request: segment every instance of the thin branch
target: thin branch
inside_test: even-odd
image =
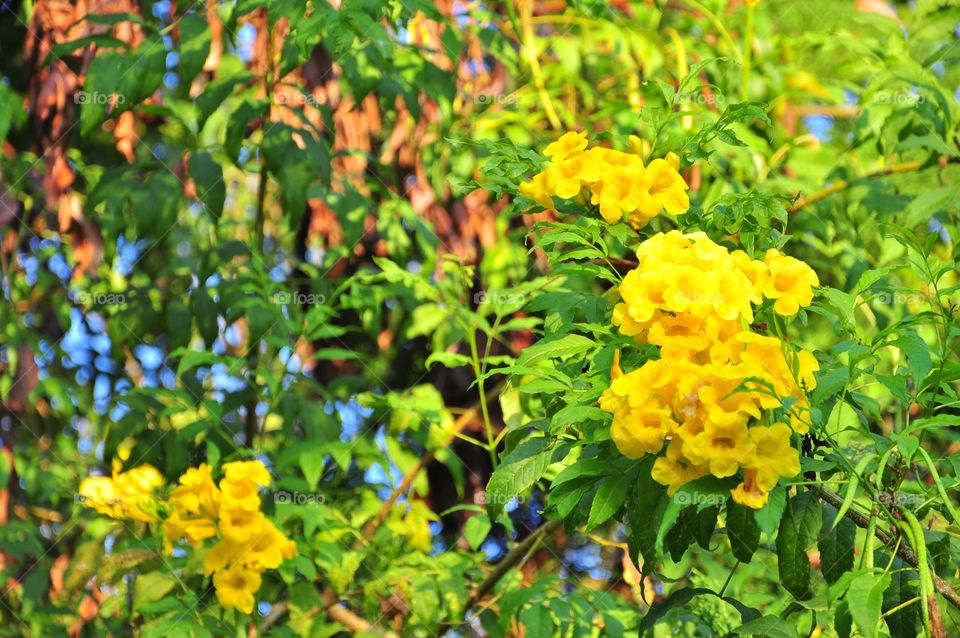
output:
[[[879,528],[875,528],[875,536],[889,548],[895,546],[897,555],[914,568],[918,568],[918,559],[913,550],[905,543],[897,543],[897,538]],[[942,596],[956,608],[960,610],[960,595],[945,581],[936,575],[931,569],[930,574],[936,589]],[[843,499],[835,492],[823,486],[818,486],[818,490],[823,499],[839,509],[843,504]],[[850,518],[855,524],[864,529],[868,529],[870,525],[868,517],[850,507],[845,513],[846,517]]]
[[[388,638],[400,638],[397,634],[388,630],[381,631],[377,626],[370,623],[347,608],[338,604],[335,604],[327,608],[326,612],[329,618],[345,626],[355,634],[366,633],[370,633]]]
[[[531,551],[540,540],[556,531],[562,524],[562,520],[555,520],[544,523],[526,538],[515,546],[501,561],[497,563],[494,569],[469,595],[465,605],[465,611],[477,604],[486,594],[490,592],[500,579],[505,575]]]
[[[434,459],[437,450],[447,448],[465,427],[475,420],[480,410],[480,402],[478,401],[456,419],[445,442],[436,448],[425,453],[418,461],[406,474],[402,480],[383,503],[374,518],[363,528],[363,540],[371,539],[388,514],[399,497],[407,492],[419,473]],[[498,396],[506,383],[500,382],[485,393],[487,401]]]
[[[921,161],[915,161],[896,164],[860,177],[849,180],[841,180],[824,189],[809,196],[799,198],[788,209],[788,213],[794,213],[831,195],[845,190],[860,182],[888,175],[915,171],[921,169],[931,164]],[[941,157],[938,164],[941,168],[947,164],[960,162],[960,157]]]

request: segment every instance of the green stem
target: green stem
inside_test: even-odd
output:
[[[752,46],[754,27],[754,19],[755,7],[748,4],[747,8],[745,29],[743,41],[743,68],[741,92],[741,101],[747,101],[749,93],[749,84],[752,62]]]
[[[900,523],[903,532],[914,549],[917,560],[917,568],[919,575],[919,580],[921,601],[920,602],[924,624],[927,635],[931,635],[931,626],[930,607],[931,601],[935,602],[934,587],[927,560],[927,555],[922,528],[913,513],[904,509],[902,513],[905,521]]]
[[[861,569],[865,569],[872,570],[874,566],[874,556],[875,538],[877,519],[877,515],[871,515],[870,517],[863,548],[863,553],[861,557]]]
[[[919,446],[917,450],[921,453],[934,481],[940,496],[943,501],[944,505],[949,512],[952,519],[953,524],[960,528],[960,514],[954,506],[949,496],[944,487],[940,476],[932,459],[926,450]]]
[[[737,569],[742,562],[738,560],[728,575],[718,595],[722,597],[733,577]]]
[[[477,381],[478,389],[480,397],[480,406],[484,424],[487,441],[487,449],[491,459],[492,467],[496,469],[497,463],[496,444],[488,409],[485,390],[482,363],[479,354],[476,336],[476,331],[471,327],[468,331],[472,363]]]

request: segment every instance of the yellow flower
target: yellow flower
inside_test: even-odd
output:
[[[547,146],[544,150],[544,155],[548,156],[555,162],[559,162],[563,160],[580,154],[587,146],[586,132],[567,132],[558,139]]]
[[[534,176],[531,181],[519,184],[519,192],[526,197],[535,201],[544,208],[552,209],[554,205],[551,197],[553,193],[550,183],[550,175],[545,171]]]
[[[245,545],[231,542],[223,538],[205,553],[203,563],[203,572],[205,576],[209,575],[222,570],[234,563],[243,566],[242,556]]]
[[[297,553],[296,544],[285,536],[271,521],[267,520],[260,535],[247,547],[245,561],[261,569],[274,569],[280,566],[284,559],[293,558]]]
[[[163,477],[152,465],[141,465],[115,477],[115,480],[122,482],[131,492],[149,493],[163,485]]]
[[[611,437],[621,453],[629,458],[639,458],[648,453],[657,453],[662,449],[665,436],[677,427],[669,410],[664,408],[650,406],[625,410],[615,415],[611,430]]]
[[[752,285],[755,293],[754,298],[754,303],[759,303],[763,291],[769,274],[769,270],[766,263],[763,261],[751,259],[747,253],[741,250],[730,252],[734,265],[748,278]]]
[[[805,263],[792,257],[784,255],[775,249],[770,249],[765,256],[765,262],[769,270],[769,276],[766,281],[763,290],[764,297],[775,299],[774,309],[777,313],[786,316],[795,314],[802,307],[808,306],[812,303],[813,289],[819,286],[819,281],[815,272]]]
[[[174,543],[184,538],[194,545],[216,535],[218,529],[215,520],[207,518],[191,517],[184,510],[175,509],[167,519],[163,522],[164,544],[166,551],[171,551]]]
[[[285,536],[270,520],[264,520],[260,530],[249,541],[240,543],[223,538],[206,553],[203,564],[204,575],[207,575],[234,565],[239,565],[261,571],[278,568],[285,559],[293,558],[297,552],[296,544]]]
[[[226,477],[220,481],[221,499],[221,508],[240,509],[250,511],[260,510],[260,497],[258,484],[251,478],[234,475]]]
[[[258,486],[267,487],[271,484],[271,477],[265,465],[260,460],[254,461],[243,461],[226,463],[222,466],[227,480],[237,480],[247,478],[254,481]]]
[[[771,426],[758,426],[750,428],[749,437],[754,446],[754,451],[743,462],[744,468],[756,470],[756,483],[762,490],[769,491],[776,485],[780,477],[791,477],[800,473],[799,452],[791,446],[791,430],[789,426],[783,423],[778,423]]]
[[[640,228],[664,209],[673,214],[685,212],[689,206],[689,199],[686,193],[688,187],[678,172],[679,158],[671,153],[664,159],[656,159],[646,168],[640,155],[598,147],[587,148],[586,133],[564,133],[564,135],[544,150],[550,161],[545,170],[520,185],[520,193],[547,208],[552,208],[552,196],[569,199],[579,196],[585,183],[590,189],[592,203],[599,206],[600,212],[606,221],[613,223],[621,221],[625,212],[629,213],[628,222],[636,228]],[[631,138],[630,144],[635,150],[643,146],[637,138]]]
[[[552,165],[547,170],[548,182],[552,187],[552,193],[564,199],[569,199],[577,196],[582,188],[582,160],[577,156]]]
[[[170,551],[173,543],[185,538],[192,544],[196,544],[217,534],[217,520],[219,516],[221,494],[214,483],[210,466],[206,464],[202,464],[196,468],[189,468],[179,479],[180,485],[173,490],[169,502],[173,509],[169,517],[163,523],[166,550]]]
[[[760,509],[765,505],[768,499],[768,492],[760,488],[756,482],[756,470],[745,470],[745,479],[732,492],[732,497],[734,501],[742,505],[755,509]]]
[[[254,596],[261,584],[261,575],[256,571],[237,566],[233,566],[219,571],[214,574],[213,580],[218,600],[224,608],[234,608],[248,615],[252,612],[254,604]]]
[[[117,518],[117,507],[119,503],[118,496],[115,492],[112,477],[90,477],[82,480],[79,490],[83,505],[92,508],[99,513],[110,517]]]
[[[117,458],[113,464],[113,477],[93,477],[85,479],[81,484],[79,493],[85,500],[84,505],[113,518],[135,520],[143,522],[154,522],[158,520],[154,492],[163,485],[163,477],[156,469],[149,465],[138,466],[125,473],[120,471],[120,462]]]
[[[741,460],[753,452],[753,443],[748,435],[748,429],[744,418],[738,422],[723,424],[712,422],[706,423],[702,432],[683,444],[682,452],[694,465],[707,465],[713,475],[721,478],[731,476],[737,472]]]
[[[680,175],[676,168],[668,161],[663,159],[655,159],[647,166],[643,176],[643,190],[647,193],[640,205],[639,210],[644,216],[651,217],[655,216],[664,210],[673,215],[681,214],[689,210],[689,198],[686,191],[689,187]]]
[[[667,494],[671,496],[683,485],[703,476],[708,473],[708,469],[705,465],[699,466],[691,463],[682,453],[682,440],[673,438],[667,448],[666,456],[656,459],[651,472],[651,477],[660,484],[667,486]]]
[[[234,543],[242,544],[249,542],[260,534],[265,521],[264,515],[258,510],[253,511],[242,509],[221,509],[219,523],[219,529],[224,538]]]
[[[196,468],[189,468],[179,479],[180,484],[171,494],[170,503],[176,508],[185,510],[191,514],[204,516],[211,519],[216,519],[219,511],[220,493],[213,481],[211,467],[206,464],[202,464]]]

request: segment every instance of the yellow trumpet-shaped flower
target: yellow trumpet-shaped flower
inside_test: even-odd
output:
[[[587,136],[587,132],[567,132],[558,139],[547,146],[544,150],[544,155],[548,156],[554,161],[559,162],[571,157],[579,155],[588,146]]]
[[[586,133],[569,132],[546,147],[544,154],[551,159],[546,168],[530,180],[520,185],[520,193],[546,208],[553,208],[552,197],[571,199],[578,197],[585,186],[590,189],[590,202],[598,206],[601,216],[610,223],[621,222],[625,213],[631,225],[639,229],[664,210],[673,215],[684,213],[689,207],[688,186],[678,171],[679,158],[671,153],[666,158],[654,159],[647,167],[638,154],[597,147],[587,148]],[[636,142],[631,140],[631,147],[639,148]]]
[[[217,599],[224,608],[233,608],[249,615],[253,610],[255,595],[261,584],[261,576],[259,572],[239,566],[234,566],[216,572],[213,578]]]
[[[815,272],[805,263],[792,257],[784,255],[775,249],[770,249],[765,256],[765,262],[769,270],[769,275],[765,282],[763,289],[764,296],[775,300],[774,308],[777,313],[783,315],[792,315],[797,313],[800,307],[806,307],[812,303],[813,289],[819,286],[819,281]]]

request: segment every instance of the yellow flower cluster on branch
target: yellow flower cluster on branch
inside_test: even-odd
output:
[[[753,508],[761,508],[780,477],[796,476],[800,469],[798,451],[791,446],[791,433],[808,431],[809,405],[806,393],[815,386],[816,359],[808,351],[793,352],[777,338],[752,332],[753,307],[765,297],[774,300],[774,311],[787,316],[810,304],[818,278],[806,264],[772,249],[761,262],[740,251],[730,252],[701,233],[670,232],[658,234],[643,242],[637,252],[639,266],[624,277],[619,290],[623,301],[614,308],[613,320],[623,333],[641,342],[660,346],[660,357],[625,375],[615,366],[612,383],[601,399],[601,407],[614,414],[611,435],[620,452],[631,458],[663,453],[654,463],[652,476],[673,494],[684,484],[708,474],[723,478],[744,472],[744,479],[732,494],[735,501]]]
[[[520,186],[520,193],[547,208],[554,208],[552,197],[571,200],[582,195],[599,208],[604,219],[611,223],[620,222],[627,213],[627,221],[635,228],[641,228],[663,211],[676,215],[686,212],[689,207],[688,186],[678,172],[679,158],[673,153],[662,159],[655,159],[646,166],[639,155],[598,147],[589,148],[585,132],[568,132],[546,147],[544,154],[551,159],[547,168]]]
[[[157,501],[153,493],[163,485],[163,478],[153,466],[145,465],[120,474],[118,461],[112,477],[92,477],[83,481],[79,490],[85,505],[113,518],[157,522],[161,518],[158,512],[168,513],[162,523],[166,551],[172,551],[174,544],[185,541],[197,548],[207,539],[218,540],[204,555],[203,566],[204,576],[212,575],[217,597],[223,607],[251,614],[264,570],[278,568],[284,560],[295,556],[298,548],[261,511],[260,489],[269,486],[272,477],[261,461],[243,461],[223,464],[224,477],[216,485],[211,467],[205,464],[187,470],[166,502]]]
[[[183,539],[195,544],[219,534],[218,542],[206,552],[203,563],[204,575],[212,575],[218,601],[226,608],[234,608],[248,614],[252,611],[263,571],[278,568],[283,561],[296,555],[296,546],[261,511],[260,488],[269,486],[271,479],[269,472],[260,461],[244,461],[223,464],[224,476],[218,486],[214,484],[209,466],[203,465],[187,471],[180,479],[180,484],[173,492],[170,499],[172,510],[170,517],[164,522],[164,532],[168,544]]]
[[[163,476],[152,466],[147,464],[136,467],[126,472],[120,472],[121,462],[117,459],[113,465],[111,477],[89,477],[82,481],[78,492],[83,505],[112,518],[148,522],[158,521],[157,502],[154,495],[155,491],[163,485]]]

